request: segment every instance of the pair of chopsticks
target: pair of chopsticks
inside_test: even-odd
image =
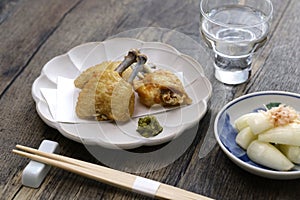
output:
[[[172,186],[154,181],[134,175],[120,171],[98,165],[86,162],[61,155],[43,152],[36,149],[20,145],[16,145],[16,148],[20,150],[13,149],[13,153],[29,158],[36,161],[57,167],[73,173],[111,185],[117,187],[127,190],[136,192],[151,196],[156,198],[165,199],[192,200],[190,199],[206,200],[210,198],[194,193]],[[158,183],[157,187],[153,191],[148,193],[145,189],[153,187],[151,185],[152,182]]]

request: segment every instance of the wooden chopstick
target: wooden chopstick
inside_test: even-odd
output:
[[[133,191],[133,186],[138,177],[140,181],[141,180],[150,180],[144,178],[120,171],[98,165],[67,157],[65,156],[49,153],[44,152],[28,147],[20,145],[16,145],[16,148],[21,150],[13,149],[13,153],[29,158],[33,160],[57,167],[98,181],[121,188],[131,191]],[[172,186],[163,183],[159,183],[159,186],[154,195],[156,198],[165,199],[171,199],[186,200],[197,199],[201,200],[208,199],[212,199],[207,197],[194,193]],[[134,192],[139,192],[137,187]]]

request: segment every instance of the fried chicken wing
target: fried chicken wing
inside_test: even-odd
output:
[[[120,121],[125,121],[129,119],[132,115],[134,110],[134,93],[131,85],[122,78],[116,71],[110,70],[106,70],[94,75],[84,87],[80,93],[78,99],[76,108],[76,112],[79,118],[90,118],[95,117],[99,121],[111,120]]]
[[[144,57],[140,55],[135,51],[130,51],[128,55],[125,58],[123,62],[116,67],[111,68],[107,68],[103,70],[96,71],[92,69],[93,72],[89,74],[90,78],[84,85],[79,95],[76,107],[76,113],[78,117],[83,118],[90,118],[95,117],[98,121],[110,120],[121,121],[125,121],[129,120],[132,115],[134,110],[135,98],[134,92],[131,84],[124,79],[121,75],[132,63],[137,61],[139,65],[143,65],[145,61],[138,57]]]
[[[164,106],[175,106],[187,104],[191,104],[193,100],[189,98],[189,97],[185,91],[183,86],[181,82],[176,75],[169,71],[165,70],[157,70],[151,73],[146,73],[142,79],[138,80],[134,80],[133,84],[135,90],[139,96],[140,102],[148,107],[158,104]]]

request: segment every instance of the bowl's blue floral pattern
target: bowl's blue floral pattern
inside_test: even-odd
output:
[[[266,107],[272,102],[282,102],[293,107],[297,110],[300,110],[300,106],[299,102],[300,98],[300,94],[283,91],[262,91],[260,92],[256,92],[239,97],[233,100],[224,106],[218,114],[214,126],[216,139],[219,144],[221,148],[234,163],[245,170],[253,174],[264,177],[273,179],[286,180],[300,178],[300,165],[295,165],[292,171],[279,171],[264,167],[251,161],[247,155],[246,151],[239,146],[235,141],[238,131],[234,127],[233,123],[234,119],[244,113],[252,112],[256,112],[259,110],[266,110]]]
[[[218,128],[220,135],[219,134],[220,138],[221,141],[228,150],[235,156],[241,160],[245,162],[254,166],[260,167],[266,169],[266,167],[264,167],[255,163],[249,159],[245,150],[240,147],[235,141],[235,139],[238,133],[237,131],[232,125],[230,121],[230,117],[228,113],[226,112],[224,112],[220,117],[219,119]]]

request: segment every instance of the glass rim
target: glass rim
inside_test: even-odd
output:
[[[216,21],[212,19],[208,16],[206,12],[204,12],[202,4],[204,1],[205,0],[201,0],[200,3],[200,11],[202,16],[212,23],[222,26],[227,27],[237,27],[241,28],[245,27],[245,28],[249,27],[253,27],[258,26],[267,22],[272,18],[273,12],[273,5],[271,1],[272,0],[264,0],[268,3],[270,10],[270,11],[266,17],[265,19],[258,23],[251,25],[236,25],[230,24],[219,22]]]

